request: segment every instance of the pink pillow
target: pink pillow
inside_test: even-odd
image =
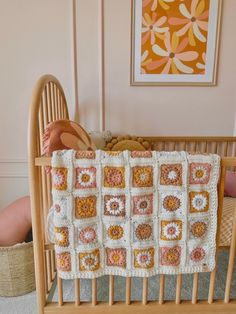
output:
[[[234,197],[236,197],[236,172],[230,171],[226,171],[225,183],[225,187],[224,192],[225,196]]]
[[[26,196],[17,200],[2,210],[0,210],[0,246],[5,246],[3,247],[10,246],[15,245],[15,244],[24,242],[32,226],[31,220],[31,216],[30,197]]]
[[[52,155],[53,151],[66,149],[83,150],[97,150],[95,145],[88,134],[80,125],[75,122],[67,120],[57,120],[47,125],[43,137],[43,155],[48,156],[48,157]]]

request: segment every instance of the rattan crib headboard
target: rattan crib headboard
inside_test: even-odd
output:
[[[55,255],[53,245],[47,243],[46,227],[46,217],[51,204],[51,177],[45,173],[44,166],[50,164],[48,158],[41,158],[42,146],[42,135],[47,124],[52,121],[60,119],[69,119],[67,104],[63,90],[58,80],[53,76],[49,75],[45,75],[38,82],[34,90],[29,116],[28,143],[29,167],[29,175],[32,215],[34,246],[34,252],[38,306],[39,313],[77,313],[77,306],[81,304],[80,297],[80,279],[75,279],[75,298],[73,302],[63,302],[63,288],[62,279],[57,278],[58,292],[58,302],[54,303],[47,301],[50,299],[56,284],[56,278]],[[114,276],[109,276],[109,302],[95,307],[90,307],[84,306],[79,309],[80,313],[102,313],[112,311],[117,314],[121,312],[128,313],[143,313],[147,309],[151,314],[160,311],[175,313],[183,312],[187,313],[191,312],[194,304],[198,303],[194,310],[197,311],[218,311],[222,313],[231,312],[235,311],[236,307],[235,301],[228,303],[230,294],[234,260],[236,239],[236,228],[234,229],[235,240],[233,236],[230,248],[230,253],[231,259],[229,263],[225,293],[225,301],[227,304],[227,309],[222,302],[213,302],[214,298],[216,271],[211,272],[208,299],[203,302],[198,301],[198,283],[200,279],[199,275],[194,273],[193,280],[192,300],[183,303],[180,310],[172,305],[181,303],[181,295],[182,275],[177,275],[175,291],[176,297],[167,307],[158,310],[155,306],[165,303],[165,275],[160,275],[159,282],[159,292],[158,302],[152,302],[148,303],[148,279],[143,277],[143,283],[141,303],[132,303],[131,296],[131,278],[126,278],[125,293],[125,303],[123,302],[109,310],[108,305],[114,305]],[[195,137],[190,138],[166,137],[150,137],[146,139],[152,143],[152,149],[158,149],[161,142],[165,150],[180,149],[186,149],[190,144],[196,152],[202,144],[201,152],[217,152],[224,156],[236,156],[236,137],[219,138]],[[219,200],[219,217],[221,217],[224,187],[224,176],[226,167],[236,166],[236,158],[223,158],[221,168],[222,172],[219,188],[219,192],[221,196]],[[93,278],[92,283],[91,301],[93,306],[97,304],[97,281]],[[148,304],[148,309],[136,306],[141,304],[145,305]],[[219,231],[217,243],[219,242]],[[210,309],[208,303],[212,304]],[[124,306],[132,304],[130,307]]]

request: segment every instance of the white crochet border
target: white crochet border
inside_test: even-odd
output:
[[[212,271],[215,267],[215,262],[217,218],[217,208],[218,204],[217,191],[217,186],[219,175],[220,156],[213,154],[206,155],[196,154],[193,155],[186,152],[160,152],[152,151],[152,158],[136,158],[130,157],[130,152],[126,151],[120,153],[119,156],[112,157],[104,151],[97,150],[95,159],[75,159],[75,150],[65,150],[53,152],[52,167],[68,167],[68,191],[52,191],[53,200],[56,204],[63,196],[67,198],[67,220],[59,215],[54,214],[54,224],[62,226],[68,226],[70,234],[70,246],[66,248],[55,246],[56,253],[65,252],[71,252],[71,264],[72,268],[70,272],[58,271],[59,276],[63,279],[87,278],[91,279],[106,275],[111,275],[145,277],[150,277],[159,274],[179,274]],[[139,221],[148,220],[158,221],[160,218],[169,219],[174,217],[160,212],[160,208],[158,198],[158,191],[163,192],[181,192],[185,203],[185,212],[181,215],[175,215],[174,218],[179,218],[186,223],[181,241],[165,241],[159,240],[144,244],[131,244],[130,239],[131,235],[129,229],[126,236],[130,233],[130,237],[126,240],[127,245],[106,243],[108,247],[123,247],[127,249],[127,269],[105,266],[105,244],[103,241],[103,219],[106,225],[110,219],[104,219],[102,212],[103,204],[102,195],[107,193],[112,194],[126,194],[126,208],[127,216],[124,220],[114,219],[116,221],[131,222],[128,228],[132,228],[132,220]],[[199,190],[199,185],[188,185],[188,164],[191,162],[197,162],[210,163],[212,166],[211,176],[208,184],[202,187],[210,193],[210,204],[208,213],[202,213],[201,218],[207,218],[209,222],[209,229],[206,240],[187,239],[188,213],[188,192],[192,190],[196,191]],[[97,208],[97,217],[89,219],[79,224],[87,223],[86,224],[98,222],[98,228],[100,231],[99,237],[100,243],[89,245],[75,245],[75,237],[74,226],[78,226],[78,221],[73,219],[73,196],[94,195],[95,193],[98,199]],[[102,167],[106,165],[119,166],[125,166],[125,170],[126,182],[129,182],[129,186],[124,189],[120,189],[98,188],[103,186],[102,177]],[[97,169],[97,189],[74,191],[73,186],[73,171],[77,166],[86,167],[94,166]],[[160,164],[182,163],[183,169],[183,183],[182,187],[164,186],[158,185]],[[139,165],[150,165],[154,167],[154,185],[152,188],[140,189],[131,188],[131,181],[130,168]],[[131,215],[130,200],[131,195],[149,194],[147,193],[153,193],[153,209],[156,209],[153,214],[146,217],[136,215],[133,219]],[[132,257],[132,248],[148,248],[153,246],[155,250],[154,259],[155,268],[151,269],[134,269]],[[101,268],[97,271],[78,271],[77,252],[88,252],[98,247],[100,251],[100,262]],[[159,260],[159,251],[160,245],[170,246],[175,244],[181,246],[182,251],[181,255],[182,257],[180,266],[161,266]],[[194,263],[187,259],[187,250],[196,246],[199,242],[206,249],[207,253],[202,263]],[[160,229],[156,222],[156,229],[153,234],[159,235]],[[190,214],[193,219],[200,216],[200,214]],[[111,217],[110,221],[114,221]]]

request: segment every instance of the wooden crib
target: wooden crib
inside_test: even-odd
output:
[[[97,302],[97,279],[91,279],[91,302],[81,302],[80,293],[80,279],[74,281],[75,291],[74,302],[65,302],[63,298],[63,290],[62,279],[58,278],[56,273],[54,248],[52,244],[47,243],[46,224],[46,217],[51,204],[51,177],[45,173],[44,167],[50,164],[50,158],[41,157],[42,149],[42,135],[47,124],[52,121],[60,119],[69,119],[67,104],[63,90],[58,80],[49,74],[39,80],[34,90],[29,117],[28,143],[30,190],[32,211],[36,281],[38,308],[38,313],[118,313],[142,313],[146,311],[150,313],[186,313],[203,311],[207,313],[236,313],[236,299],[230,301],[231,285],[234,267],[236,240],[236,210],[230,212],[229,216],[224,219],[232,222],[229,228],[221,225],[224,190],[224,181],[226,168],[236,167],[236,137],[145,137],[151,144],[153,150],[179,150],[207,152],[217,153],[222,156],[221,167],[221,173],[219,185],[218,223],[217,240],[217,254],[220,248],[220,236],[223,234],[230,239],[226,245],[229,250],[229,257],[227,274],[225,279],[224,298],[218,301],[214,299],[216,277],[217,273],[216,269],[210,273],[208,295],[205,300],[198,300],[198,289],[200,278],[199,274],[193,274],[192,297],[189,301],[181,301],[181,287],[183,275],[176,275],[175,299],[166,302],[165,295],[165,280],[168,275],[159,275],[159,288],[156,292],[157,297],[155,301],[148,300],[148,278],[142,278],[142,297],[140,301],[131,301],[132,278],[126,278],[125,293],[125,302],[117,302],[114,298],[114,276],[109,276],[109,284],[107,288],[109,292],[109,302]],[[58,290],[58,302],[51,302],[56,285]]]

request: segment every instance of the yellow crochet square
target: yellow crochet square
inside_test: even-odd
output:
[[[137,268],[149,269],[154,267],[154,248],[150,247],[152,248],[138,249],[134,249],[133,254],[134,252],[134,267]]]
[[[78,219],[88,218],[95,217],[97,213],[96,208],[96,200],[97,200],[96,196],[90,196],[86,197],[76,197],[75,200],[75,217]]]
[[[189,192],[190,214],[191,213],[196,213],[207,212],[209,209],[209,194],[207,191],[195,192],[191,191],[193,192]]]
[[[62,190],[66,190],[67,188],[67,172],[68,172],[67,168],[59,167],[56,167],[52,168],[52,173],[51,171],[52,177],[52,188],[60,191]]]
[[[162,220],[161,223],[161,236],[160,234],[161,240],[170,241],[181,240],[182,236],[182,224],[183,224],[181,220]]]
[[[82,271],[95,271],[99,269],[100,267],[100,254],[99,249],[95,249],[95,250],[88,252],[82,252],[78,254],[79,270]]]
[[[104,187],[111,188],[125,188],[125,168],[123,167],[117,167],[106,166],[103,170],[104,183]]]
[[[136,166],[132,168],[132,178],[133,186],[136,187],[152,187],[153,185],[153,167],[151,166]]]
[[[68,227],[56,227],[54,228],[55,236],[55,244],[59,246],[66,247],[70,246],[69,245],[69,232]]]
[[[163,164],[161,165],[160,174],[160,184],[162,185],[166,185],[181,186],[182,184],[182,164]]]

